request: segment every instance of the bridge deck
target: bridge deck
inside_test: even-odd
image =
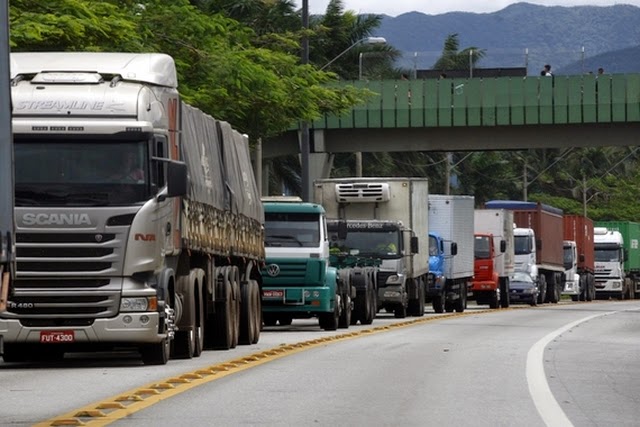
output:
[[[640,74],[617,74],[597,77],[593,75],[575,76],[471,78],[467,79],[355,81],[338,83],[369,89],[375,93],[366,104],[358,105],[342,116],[327,115],[311,124],[316,129],[401,128],[498,126],[530,125],[630,122],[640,122]]]

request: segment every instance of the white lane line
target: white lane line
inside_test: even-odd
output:
[[[573,427],[572,422],[568,418],[554,397],[547,382],[544,367],[544,351],[547,345],[558,336],[580,324],[595,318],[615,313],[616,312],[607,312],[593,315],[570,323],[550,333],[541,339],[532,346],[527,355],[526,374],[530,394],[539,413],[545,423],[549,427]]]

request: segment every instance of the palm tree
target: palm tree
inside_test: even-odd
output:
[[[444,72],[448,70],[468,70],[475,67],[479,60],[485,56],[486,52],[484,49],[480,49],[476,47],[468,47],[460,51],[459,48],[459,36],[456,32],[448,36],[445,40],[442,55],[433,66],[433,68]]]

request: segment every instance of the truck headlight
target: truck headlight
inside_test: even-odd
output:
[[[154,297],[124,297],[121,299],[120,310],[122,312],[134,312],[157,311],[157,297],[153,296]]]
[[[399,274],[394,274],[389,276],[387,279],[386,284],[402,284],[404,281],[404,274],[398,273]]]

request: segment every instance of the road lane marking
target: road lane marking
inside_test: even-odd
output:
[[[598,313],[570,323],[550,333],[541,339],[532,346],[527,354],[526,371],[526,376],[530,393],[539,414],[548,427],[573,427],[573,425],[554,397],[547,381],[544,366],[544,350],[549,343],[559,336],[580,324],[595,318],[617,313],[613,310],[612,312]]]

